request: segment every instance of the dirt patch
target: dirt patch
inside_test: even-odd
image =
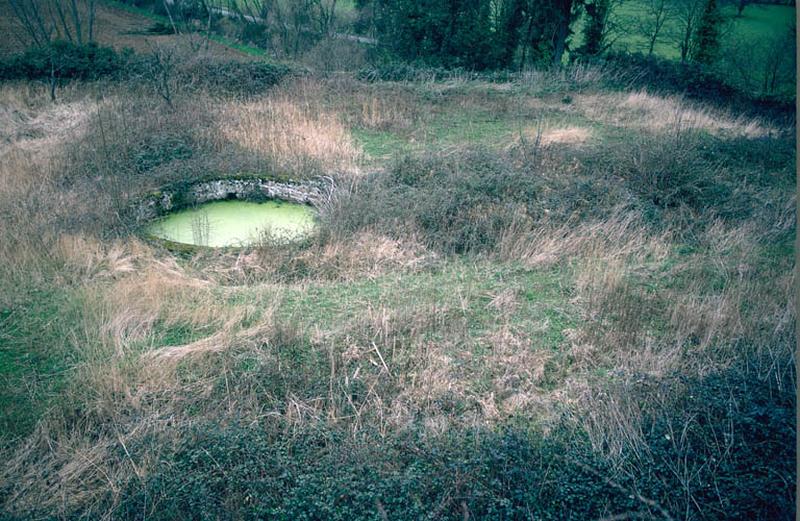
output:
[[[546,145],[555,144],[569,144],[574,145],[581,144],[587,141],[591,138],[591,133],[589,129],[582,127],[573,127],[557,128],[551,129],[544,131],[541,138],[542,144]]]

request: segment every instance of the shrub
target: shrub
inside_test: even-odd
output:
[[[495,432],[475,430],[428,437],[417,428],[381,439],[372,431],[359,440],[321,427],[305,429],[290,436],[256,427],[237,424],[225,426],[201,424],[184,435],[170,463],[156,470],[142,486],[130,486],[116,514],[121,518],[136,519],[145,512],[148,519],[328,519],[332,520],[383,519],[537,519],[593,518],[612,508],[620,509],[632,502],[624,494],[608,488],[600,475],[581,467],[564,465],[563,454],[584,458],[585,452],[512,428]],[[558,479],[550,474],[558,467]]]
[[[683,63],[653,56],[647,56],[637,53],[611,53],[603,58],[605,63],[626,70],[636,70],[635,80],[626,82],[625,88],[633,87],[655,89],[670,93],[682,93],[699,100],[722,106],[735,105],[738,112],[749,112],[782,120],[792,119],[795,112],[794,99],[760,98],[739,90],[717,76],[707,67],[701,64],[689,62]]]
[[[722,165],[717,161],[708,161],[700,155],[700,145],[690,137],[683,139],[671,139],[666,136],[642,135],[629,154],[613,154],[616,163],[616,171],[646,203],[652,204],[661,209],[684,205],[700,210],[710,207],[721,207],[731,196],[732,188],[725,178]],[[625,147],[631,147],[626,142]]]
[[[177,71],[180,80],[186,84],[205,88],[212,92],[218,92],[251,95],[260,94],[277,84],[284,78],[291,74],[292,70],[287,66],[264,62],[248,62],[222,61],[210,59],[198,59],[191,62]]]
[[[641,432],[643,447],[625,452],[617,461],[624,473],[629,475],[630,488],[639,490],[674,512],[686,512],[689,519],[793,519],[796,448],[795,411],[795,394],[788,389],[778,389],[738,366],[702,377],[674,375],[658,378],[637,378],[638,382],[609,388],[605,396],[626,395],[620,401],[637,403],[644,413]],[[619,399],[604,400],[611,404]]]
[[[497,71],[484,71],[478,72],[458,67],[448,68],[439,67],[423,64],[389,60],[390,61],[380,61],[370,66],[361,68],[356,75],[361,80],[370,82],[381,81],[411,82],[426,81],[444,81],[456,79],[467,80],[480,80],[496,82],[506,82],[514,78],[514,73],[505,70]]]
[[[426,156],[421,158],[405,157],[395,162],[387,175],[382,174],[371,176],[361,183],[354,192],[340,196],[328,210],[325,220],[333,231],[347,233],[355,230],[372,228],[389,236],[396,237],[406,232],[420,231],[430,246],[441,251],[457,253],[484,251],[493,248],[502,235],[501,231],[520,218],[529,218],[536,213],[534,207],[539,183],[537,178],[515,170],[508,162],[487,152],[478,151],[452,157]]]
[[[119,76],[125,72],[132,54],[129,49],[120,53],[109,47],[102,47],[94,43],[79,45],[64,41],[57,41],[48,46],[30,48],[23,53],[0,63],[0,79],[5,80],[21,79],[36,80],[47,80],[54,76],[61,80],[96,80],[101,78]]]
[[[0,63],[0,80],[26,79],[31,80],[50,80],[54,77],[61,82],[69,80],[97,80],[102,78],[139,80],[143,77],[151,79],[166,71],[166,80],[176,84],[173,88],[204,88],[212,92],[252,95],[262,93],[293,72],[288,66],[264,62],[243,62],[186,56],[177,49],[165,48],[160,55],[154,54],[148,56],[136,55],[129,48],[120,53],[109,47],[101,47],[94,43],[81,46],[58,40],[49,46],[33,48]]]
[[[558,427],[545,437],[526,426],[509,424],[495,430],[456,428],[435,436],[416,426],[382,435],[368,429],[357,437],[323,424],[303,425],[290,433],[273,424],[200,423],[179,433],[178,445],[144,481],[132,480],[123,493],[115,517],[127,519],[175,519],[451,519],[596,519],[638,511],[654,518],[683,515],[693,519],[791,519],[793,514],[794,452],[794,401],[790,393],[776,393],[760,382],[741,380],[741,375],[720,373],[693,380],[673,377],[643,381],[634,391],[638,399],[651,404],[645,423],[646,450],[627,452],[615,462],[590,449],[587,439],[578,432]],[[142,446],[128,446],[133,453],[164,444],[161,439],[141,439]]]

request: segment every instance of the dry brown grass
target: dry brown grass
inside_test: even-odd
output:
[[[714,220],[701,227],[699,242],[705,248],[673,264],[679,234],[669,228],[653,234],[636,213],[619,213],[603,221],[528,228],[526,224],[509,230],[500,245],[500,256],[540,268],[568,264],[572,266],[575,292],[573,302],[582,310],[582,325],[568,331],[570,372],[558,394],[558,402],[571,405],[577,425],[586,432],[596,449],[615,458],[647,452],[644,419],[674,414],[685,388],[675,385],[662,392],[640,392],[651,383],[676,377],[697,378],[747,366],[753,378],[779,389],[794,385],[791,379],[793,359],[792,325],[795,317],[793,285],[795,274],[778,267],[772,275],[758,272],[755,263],[761,262],[757,242],[765,230],[754,221],[732,224]],[[610,373],[613,386],[595,374],[599,367]],[[542,360],[521,362],[517,367],[536,367]],[[516,356],[526,352],[518,347],[510,350]]]
[[[487,361],[489,371],[492,376],[492,390],[489,395],[497,402],[497,410],[492,419],[496,421],[502,417],[507,418],[516,415],[537,417],[541,420],[548,418],[552,412],[541,406],[551,399],[549,392],[545,391],[545,382],[546,364],[555,356],[552,352],[532,349],[530,339],[506,325],[486,339],[493,352]]]
[[[95,110],[87,101],[82,100],[54,105],[35,111],[25,112],[13,109],[9,112],[0,104],[0,111],[5,111],[7,116],[3,131],[3,140],[7,142],[13,142],[13,147],[20,149],[41,152],[54,148],[66,140],[79,138]],[[0,156],[5,151],[0,148]]]
[[[95,513],[100,519],[130,481],[142,479],[158,462],[158,453],[128,452],[146,436],[163,433],[196,420],[195,412],[199,403],[213,416],[218,404],[211,396],[218,366],[206,356],[232,346],[238,350],[256,348],[272,332],[271,310],[225,303],[211,283],[191,275],[171,258],[161,258],[151,248],[134,240],[105,245],[84,237],[64,236],[56,248],[70,269],[82,276],[78,292],[85,304],[79,321],[72,325],[65,346],[75,351],[80,362],[71,369],[74,375],[65,391],[64,403],[80,404],[78,409],[66,408],[44,421],[38,430],[17,447],[0,474],[0,484],[14,483],[3,507],[13,506],[12,511],[44,510],[67,516],[78,505],[90,512],[102,501],[104,511]],[[175,326],[189,329],[201,339],[184,344],[152,350],[152,344],[164,344],[158,335]],[[195,377],[186,381],[176,363],[188,358]],[[121,460],[115,456],[120,450],[125,454]]]
[[[592,144],[594,135],[591,129],[583,126],[558,126],[541,120],[537,125],[522,128],[516,135],[514,140],[505,148],[509,151],[521,151],[526,154],[537,153],[547,150],[563,150],[564,147],[577,148]]]
[[[222,137],[247,151],[271,159],[280,171],[291,174],[306,171],[311,168],[327,174],[357,172],[360,153],[348,131],[336,115],[320,104],[318,92],[321,87],[312,81],[300,80],[285,86],[280,90],[254,101],[243,102],[239,101],[223,103],[218,116],[219,131]]]
[[[53,155],[54,149],[66,141],[80,136],[95,108],[87,98],[85,88],[82,84],[73,84],[59,89],[59,97],[63,102],[54,104],[49,101],[49,95],[44,84],[21,82],[8,82],[0,86],[0,156],[13,151],[25,150],[40,152],[34,158],[45,161]]]
[[[386,131],[400,131],[410,129],[421,116],[417,111],[417,106],[409,101],[408,96],[399,90],[389,97],[384,94],[366,92],[358,89],[355,101],[361,108],[356,112],[355,123],[364,128]]]
[[[718,111],[671,96],[659,96],[643,91],[629,93],[576,95],[574,103],[578,111],[584,116],[596,121],[621,127],[641,129],[654,132],[678,128],[703,130],[713,134],[739,136],[754,138],[778,134],[780,130],[763,121]]]
[[[550,129],[542,133],[541,141],[544,146],[561,144],[574,145],[585,143],[592,137],[592,133],[588,128],[572,126],[570,127]]]
[[[376,278],[392,273],[414,273],[428,268],[438,261],[439,257],[425,248],[412,237],[402,239],[392,238],[372,232],[361,232],[350,237],[338,238],[325,238],[315,237],[310,244],[297,248],[280,243],[263,242],[255,249],[226,254],[215,253],[205,254],[201,252],[192,259],[193,265],[220,284],[236,286],[246,284],[321,281],[339,281],[352,282]]]
[[[413,272],[423,267],[435,259],[435,255],[427,252],[422,245],[412,239],[402,240],[394,239],[372,233],[366,232],[345,240],[329,242],[324,245],[321,251],[311,251],[304,254],[306,262],[312,266],[314,272],[336,274],[336,278],[347,280],[372,279],[391,272]]]
[[[641,223],[641,214],[619,210],[606,220],[585,222],[571,222],[550,225],[546,222],[533,228],[527,223],[521,222],[518,227],[509,228],[501,241],[499,249],[500,255],[520,261],[531,267],[546,267],[568,259],[584,259],[588,262],[620,263],[627,259],[631,259],[639,265],[644,264],[645,259],[652,258],[655,263],[664,259],[668,252],[666,242],[670,232],[664,232],[660,236],[652,237]]]

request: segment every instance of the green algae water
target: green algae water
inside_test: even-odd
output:
[[[256,243],[266,230],[272,238],[281,241],[289,241],[304,238],[310,234],[314,226],[314,212],[308,205],[276,201],[257,203],[236,200],[208,202],[195,208],[174,212],[154,222],[147,227],[147,233],[173,242],[200,246],[221,247],[241,246]]]

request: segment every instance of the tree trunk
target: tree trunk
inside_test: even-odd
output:
[[[49,82],[49,91],[51,102],[56,102],[56,95],[57,77],[55,71],[56,71],[55,66],[52,55],[51,54],[50,64],[51,66]]]
[[[692,25],[687,25],[680,45],[681,63],[686,62],[688,56],[693,32],[691,26]]]
[[[96,0],[89,0],[89,4],[88,23],[87,35],[89,44],[94,41],[94,28],[96,9]]]
[[[71,0],[71,5],[70,3],[72,13],[74,29],[76,34],[77,43],[82,46],[83,40],[80,11],[77,4],[77,0]]]
[[[173,29],[174,34],[180,34],[177,27],[175,22],[168,5],[168,0],[163,0],[163,5],[167,13],[168,17],[169,20]]]
[[[526,63],[527,57],[527,52],[528,48],[532,43],[531,41],[533,33],[534,20],[534,16],[531,12],[527,14],[529,20],[528,27],[525,40],[523,42],[523,46],[519,69],[521,73]]]
[[[564,27],[564,24],[559,24],[556,34],[556,38],[554,48],[552,60],[553,65],[557,66],[561,64],[563,56],[566,46],[566,38],[568,34],[567,28]]]
[[[70,30],[69,25],[63,10],[59,2],[55,2],[55,6],[56,14],[58,18],[56,19],[52,11],[52,4],[50,9],[54,24],[57,26],[57,22],[60,21],[64,33],[69,41],[73,43],[73,38]]]
[[[512,64],[515,52],[519,43],[519,31],[521,26],[524,21],[522,13],[522,2],[519,0],[512,0],[511,6],[506,5],[506,10],[502,12],[503,22],[504,39],[500,59],[503,67],[509,68]]]
[[[563,56],[566,49],[566,40],[569,35],[569,29],[571,18],[572,4],[573,0],[558,0],[557,7],[557,24],[553,49],[552,63],[557,66],[561,64]]]
[[[648,57],[653,55],[654,50],[654,46],[656,42],[657,37],[657,33],[654,33],[652,37],[650,38],[648,52]]]

